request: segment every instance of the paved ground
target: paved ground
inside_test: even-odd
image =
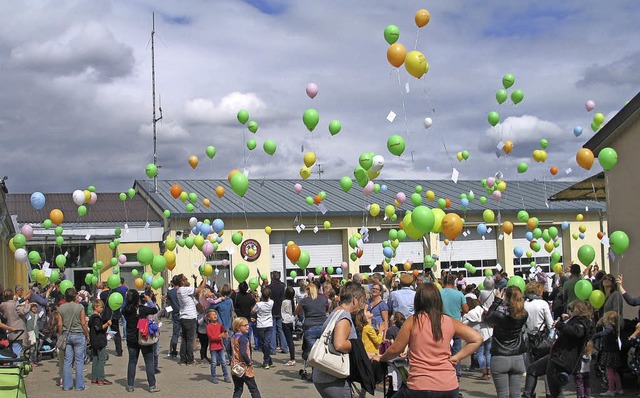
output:
[[[100,386],[88,384],[88,390],[81,392],[66,392],[55,386],[57,374],[56,359],[43,360],[43,366],[37,368],[26,377],[28,396],[32,398],[47,397],[66,397],[70,396],[100,398],[123,394],[126,397],[149,396],[142,358],[140,358],[136,377],[135,392],[129,393],[125,392],[127,356],[115,357],[112,342],[109,348],[110,357],[106,367],[106,375],[114,384],[110,386]],[[179,366],[175,361],[166,358],[169,334],[165,332],[161,338],[161,347],[160,368],[162,373],[157,376],[157,384],[161,391],[157,396],[184,396],[187,392],[189,396],[202,397],[206,395],[232,396],[232,384],[222,383],[215,385],[210,382],[209,365],[205,364],[192,367]],[[289,355],[279,354],[274,357],[275,367],[268,370],[256,369],[256,379],[263,398],[292,396],[310,398],[319,396],[312,383],[300,379],[298,372],[302,364],[292,367],[283,366]],[[479,380],[477,373],[463,372],[461,383],[461,390],[465,397],[473,397],[484,398],[497,396],[492,382]],[[636,397],[638,392],[634,382],[628,376],[625,384],[627,392],[623,397]],[[594,397],[600,392],[598,383],[593,381]],[[565,396],[575,396],[574,387],[570,386]],[[85,372],[86,380],[90,381],[90,363]],[[254,352],[254,358],[257,362],[261,360],[261,353]],[[543,387],[539,385],[538,396],[544,396]],[[245,389],[244,396],[248,397],[250,393]],[[382,397],[381,389],[375,396]],[[299,342],[295,343],[299,352]],[[163,329],[170,330],[166,325]],[[196,351],[196,358],[200,355]],[[467,360],[464,365],[469,365]]]

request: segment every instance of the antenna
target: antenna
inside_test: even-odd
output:
[[[323,164],[319,163],[317,165],[318,180],[321,180],[322,178],[323,173],[324,175],[324,170],[322,168]]]
[[[153,115],[152,119],[153,131],[153,164],[157,167],[157,131],[156,126],[157,122],[162,119],[162,108],[159,109],[160,116],[156,118],[156,104],[155,81],[155,50],[154,46],[155,24],[155,13],[152,13],[152,20],[151,43],[152,71],[152,95]],[[154,192],[157,193],[158,189],[157,173],[154,177]]]

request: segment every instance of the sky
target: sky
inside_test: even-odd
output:
[[[597,162],[589,173],[575,164],[575,152],[594,134],[589,126],[596,111],[604,114],[607,122],[640,88],[639,5],[636,1],[462,1],[299,1],[289,0],[143,1],[106,1],[54,0],[31,2],[1,2],[0,12],[0,176],[6,176],[9,192],[69,192],[95,185],[98,192],[125,192],[136,179],[146,179],[145,166],[153,161],[151,73],[151,46],[152,12],[155,16],[155,55],[157,100],[162,109],[162,119],[157,123],[159,179],[224,179],[232,169],[246,170],[250,179],[299,177],[305,151],[315,152],[324,180],[352,176],[360,154],[371,150],[385,159],[380,179],[449,179],[455,166],[462,180],[479,180],[501,172],[507,181],[519,179],[578,180],[601,170]],[[431,68],[420,80],[408,74],[403,65],[396,69],[386,59],[387,44],[382,31],[392,23],[400,29],[399,43],[423,53]],[[506,72],[516,76],[513,88],[524,91],[523,102],[498,104],[495,95]],[[387,151],[386,140],[395,133],[404,137],[407,150],[399,157]],[[308,132],[301,119],[307,108],[317,109],[321,119],[314,132]],[[530,157],[542,137],[549,141],[547,161],[538,164]],[[255,135],[235,119],[239,109],[246,109],[259,127]],[[416,27],[413,16],[422,7],[430,11],[431,21],[423,28]],[[509,139],[515,143],[512,154],[496,156],[497,143]],[[270,157],[261,148],[267,138],[276,141],[277,153]],[[501,114],[501,123],[492,128],[486,120],[491,110]],[[328,130],[330,120],[340,120],[343,129],[332,137]],[[304,93],[308,83],[316,83],[320,90],[313,100]],[[528,161],[530,171],[518,175],[516,165]],[[193,170],[187,161],[190,155],[199,156],[199,165]],[[469,160],[458,162],[455,153],[468,150]],[[256,139],[258,148],[250,152],[245,145],[248,139]],[[218,151],[212,160],[204,154],[210,144]],[[585,101],[594,100],[595,111],[586,112]],[[583,135],[573,136],[574,126],[583,126]],[[548,173],[551,165],[560,168],[557,176]],[[425,129],[423,119],[432,118],[432,127]],[[398,116],[391,122],[386,118],[392,110]],[[319,178],[317,165],[310,178]]]

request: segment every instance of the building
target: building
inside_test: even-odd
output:
[[[11,218],[10,213],[7,208],[6,199],[6,195],[8,191],[5,184],[5,177],[0,182],[0,283],[1,287],[13,288],[15,285],[15,275],[13,266],[13,253],[9,250],[8,242],[15,232]]]

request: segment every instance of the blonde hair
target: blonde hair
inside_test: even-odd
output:
[[[524,307],[524,301],[522,292],[519,287],[513,286],[508,286],[505,292],[505,300],[508,305],[510,315],[514,318],[519,319],[527,315],[527,313]]]
[[[583,316],[591,319],[593,315],[593,310],[589,302],[584,300],[575,300],[568,304],[568,308],[571,312],[571,316]]]
[[[525,289],[525,294],[530,295],[528,294],[532,294],[538,296],[542,296],[544,293],[544,286],[542,283],[535,281],[528,283]]]
[[[242,317],[238,317],[234,319],[232,323],[232,328],[234,332],[238,332],[243,323],[247,323],[248,325],[248,321],[246,318]]]
[[[585,346],[583,353],[585,355],[591,356],[593,352],[593,342],[592,340],[588,340],[586,345]]]
[[[316,300],[318,296],[318,292],[317,287],[314,283],[309,283],[306,287],[306,288],[308,292],[310,298],[311,296],[311,299]]]
[[[614,310],[612,310],[604,313],[602,318],[600,322],[604,325],[606,326],[613,327],[617,327],[619,318],[618,312]]]

